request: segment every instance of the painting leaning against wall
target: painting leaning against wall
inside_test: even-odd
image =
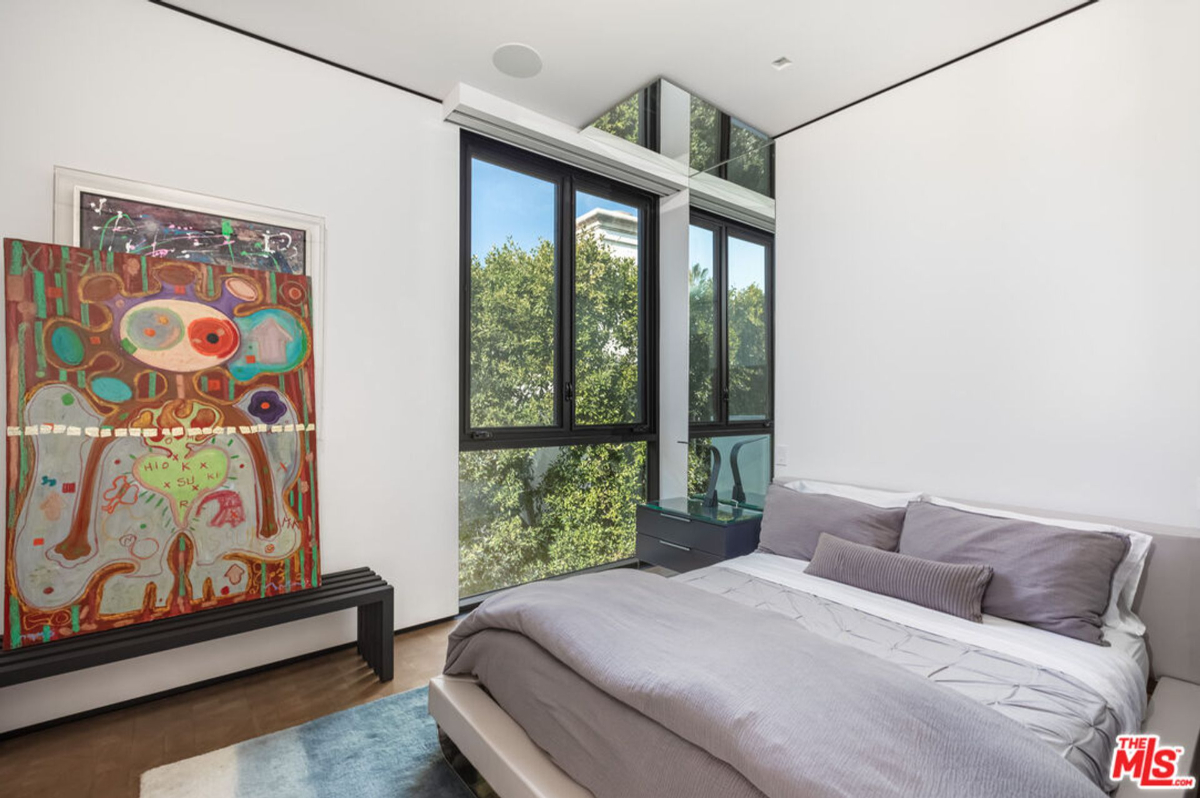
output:
[[[310,281],[303,276],[12,240],[4,241],[8,394],[7,451],[8,508],[5,553],[5,648],[13,648],[313,587],[320,583],[317,514],[314,392]]]

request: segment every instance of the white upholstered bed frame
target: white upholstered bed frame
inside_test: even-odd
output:
[[[1157,682],[1143,726],[1145,732],[1159,734],[1165,743],[1186,746],[1182,772],[1200,773],[1197,748],[1200,744],[1200,530],[983,504],[972,504],[1044,516],[1107,523],[1150,533],[1155,540],[1144,571],[1135,609],[1146,624],[1152,671]],[[429,711],[443,731],[501,798],[588,798],[592,794],[561,771],[524,731],[472,678],[438,676],[429,685]],[[1143,791],[1125,780],[1114,797],[1194,798],[1198,791],[1164,790]],[[775,482],[792,481],[796,478],[780,477]]]

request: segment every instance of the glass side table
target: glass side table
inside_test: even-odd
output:
[[[644,562],[681,572],[716,564],[724,560],[750,553],[757,549],[762,511],[720,502],[716,507],[705,507],[699,498],[678,497],[646,502],[637,506],[637,557]]]

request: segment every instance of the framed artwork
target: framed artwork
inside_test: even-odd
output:
[[[224,268],[247,268],[310,277],[312,288],[311,299],[318,396],[323,395],[323,372],[324,219],[320,217],[79,170],[55,166],[54,241],[97,251],[174,259]]]
[[[14,240],[5,240],[5,326],[7,349],[7,452],[8,510],[4,562],[5,648],[13,648],[309,588],[320,584],[316,444],[316,397],[310,277],[294,273]]]
[[[319,277],[321,267],[324,224],[322,218],[61,167],[55,167],[55,241],[89,249],[168,258],[224,266],[232,266]]]

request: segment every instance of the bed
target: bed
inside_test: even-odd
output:
[[[904,795],[1031,794],[1101,796],[1114,787],[1106,776],[1115,736],[1143,728],[1186,748],[1185,767],[1190,768],[1200,735],[1200,539],[1184,530],[1157,529],[1135,608],[1147,626],[1146,636],[1109,634],[1109,647],[1097,646],[999,618],[973,623],[903,601],[805,574],[807,561],[760,552],[669,579],[636,573],[575,579],[509,592],[511,598],[467,619],[444,675],[430,683],[430,710],[442,732],[502,798],[612,796]],[[1118,798],[1139,793],[1126,781],[1116,789]],[[1149,702],[1145,690],[1148,679],[1157,683]],[[703,644],[719,635],[722,646]]]

